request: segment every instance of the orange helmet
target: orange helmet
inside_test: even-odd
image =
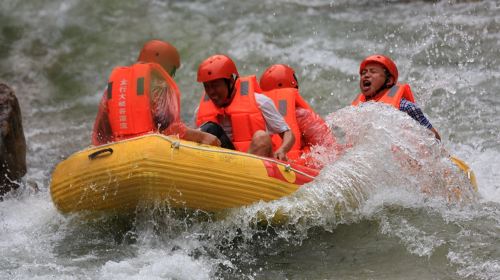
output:
[[[217,54],[206,59],[199,65],[197,77],[197,82],[206,82],[222,78],[229,79],[233,77],[233,75],[239,76],[236,66],[232,59],[225,55]]]
[[[359,71],[361,74],[361,71],[365,68],[368,63],[373,62],[378,63],[384,66],[394,78],[394,83],[396,83],[398,79],[398,70],[396,65],[389,57],[382,55],[371,55],[366,58],[361,62]]]
[[[295,72],[290,66],[282,64],[276,64],[267,68],[262,75],[260,79],[260,86],[263,91],[269,91],[278,88],[297,88],[298,84],[297,80],[295,76]]]
[[[174,71],[180,67],[180,57],[178,52],[176,48],[172,45],[167,42],[162,41],[158,40],[153,40],[146,42],[142,49],[137,60],[138,61],[152,63],[157,63],[160,65],[168,72],[172,69],[169,68],[175,67]]]

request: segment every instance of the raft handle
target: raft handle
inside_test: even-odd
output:
[[[181,145],[179,141],[174,141],[176,142],[171,142],[171,148],[178,149],[179,149]]]
[[[107,148],[105,149],[99,150],[89,155],[88,156],[89,160],[92,160],[96,158],[100,155],[104,153],[109,153],[110,156],[113,152],[113,149],[111,148]]]
[[[286,172],[290,172],[292,169],[290,164],[286,164],[284,169],[285,169]]]

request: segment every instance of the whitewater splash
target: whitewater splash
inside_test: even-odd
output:
[[[325,166],[315,181],[303,187],[293,195],[270,203],[262,203],[244,208],[245,216],[251,217],[263,212],[270,222],[276,212],[287,216],[291,225],[304,224],[311,226],[321,226],[327,229],[331,229],[340,223],[351,223],[360,220],[360,208],[372,197],[380,193],[388,194],[396,193],[408,195],[417,202],[423,199],[440,199],[446,205],[463,205],[476,203],[478,196],[465,173],[451,162],[449,153],[443,144],[436,141],[433,135],[405,114],[383,104],[371,104],[361,107],[347,107],[330,115],[327,119],[335,132],[341,148],[341,152],[325,153],[324,147],[313,147],[312,152]]]
[[[324,231],[333,232],[339,225],[358,223],[364,220],[377,220],[380,224],[380,232],[387,235],[400,238],[410,252],[419,256],[428,256],[445,242],[428,234],[407,222],[402,218],[397,222],[385,213],[385,208],[394,208],[427,209],[447,216],[451,209],[461,209],[476,205],[477,195],[464,173],[450,162],[449,154],[441,143],[436,142],[433,135],[418,125],[413,125],[414,121],[405,115],[388,107],[376,104],[359,108],[348,107],[333,114],[327,119],[331,123],[344,124],[334,129],[343,131],[342,141],[346,149],[339,155],[324,155],[323,159],[326,166],[314,182],[304,186],[291,196],[267,203],[263,202],[229,211],[222,218],[199,224],[190,229],[188,236],[197,236],[210,241],[209,252],[217,252],[228,271],[239,270],[244,262],[255,262],[255,252],[273,248],[283,242],[298,245],[310,237],[311,231],[318,228]],[[394,146],[400,147],[395,153]],[[276,221],[276,215],[281,217]]]

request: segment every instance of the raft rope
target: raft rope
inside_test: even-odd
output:
[[[176,149],[180,149],[181,146],[184,147],[202,151],[218,153],[234,155],[253,158],[265,161],[274,163],[278,165],[283,166],[285,171],[288,172],[294,171],[296,173],[311,179],[314,179],[315,177],[308,174],[295,168],[288,164],[269,158],[241,152],[224,149],[223,150],[217,149],[212,148],[214,147],[206,146],[207,147],[189,145],[181,143],[180,138],[175,138],[175,139],[171,136],[167,136],[160,134],[148,134],[120,141],[122,142],[129,141],[147,137],[153,135],[161,138],[169,142],[172,148]],[[110,143],[98,147],[104,148],[115,143]],[[101,154],[101,151],[96,152]]]
[[[283,166],[286,172],[294,171],[294,172],[302,175],[313,180],[315,177],[308,174],[304,172],[292,167],[290,164],[286,164],[282,162],[273,159],[246,153],[236,151],[228,150],[216,150],[212,148],[208,147],[198,146],[194,146],[181,143],[178,139],[173,140],[170,136],[156,135],[161,137],[171,143],[171,147],[179,150],[181,146],[197,150],[219,153],[234,155],[243,156],[262,160],[274,163]]]

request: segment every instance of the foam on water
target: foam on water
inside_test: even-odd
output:
[[[182,250],[175,250],[172,252],[163,248],[159,249],[151,248],[147,249],[130,259],[123,260],[118,262],[113,261],[109,261],[100,269],[99,277],[106,279],[118,279],[122,280],[145,279],[209,279],[212,274],[210,262],[202,259],[195,259],[186,252]]]

